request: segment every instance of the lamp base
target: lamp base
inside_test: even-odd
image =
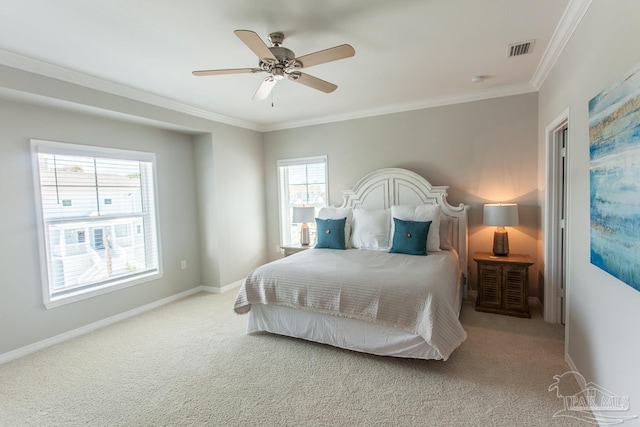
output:
[[[504,227],[498,227],[494,233],[493,250],[494,255],[499,256],[507,256],[509,253],[509,249],[508,234]]]
[[[307,223],[303,223],[301,226],[300,235],[300,244],[303,246],[308,246],[310,243],[310,239],[309,228]]]

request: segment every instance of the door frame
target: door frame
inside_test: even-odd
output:
[[[557,165],[559,161],[557,131],[564,127],[570,128],[570,111],[568,107],[545,128],[545,170],[546,174],[544,219],[543,228],[544,282],[544,321],[552,323],[562,323],[561,292],[556,279],[561,272],[562,267],[558,262],[557,254],[560,249],[557,244],[558,238],[558,214],[560,206],[558,201],[559,185],[561,177]],[[565,184],[566,188],[565,195],[566,200],[570,200],[570,180],[568,179],[570,167],[571,132],[567,132],[567,138],[565,142],[566,155],[565,168],[567,178]],[[567,298],[569,293],[570,272],[569,265],[569,258],[565,256],[564,263],[565,276],[564,299],[566,310],[568,310]],[[569,218],[570,203],[566,203],[565,209],[565,254],[569,253],[569,247],[570,223],[566,219]]]

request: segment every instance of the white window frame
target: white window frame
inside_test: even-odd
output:
[[[286,242],[283,238],[283,228],[286,223],[290,223],[291,219],[290,210],[285,212],[284,205],[285,201],[282,194],[285,183],[282,182],[280,170],[283,167],[322,163],[324,163],[325,169],[325,187],[326,197],[324,206],[328,206],[329,202],[328,163],[327,155],[310,157],[278,160],[277,163],[278,191],[279,230],[279,236],[280,246],[297,245],[299,241]],[[308,206],[312,206],[321,207],[312,204]]]
[[[48,309],[122,289],[161,278],[163,274],[157,189],[156,166],[156,157],[154,153],[84,145],[42,140],[30,139],[34,179],[35,201],[39,243],[41,279],[44,305]],[[133,216],[145,217],[144,236],[150,241],[145,244],[145,250],[151,262],[150,268],[145,271],[98,282],[94,284],[56,294],[52,291],[49,280],[49,260],[47,236],[47,222],[44,217],[39,165],[39,153],[137,161],[151,164],[151,171],[145,182],[147,187],[142,196],[143,204],[148,207],[141,213]],[[79,225],[83,219],[85,224],[101,221],[117,220],[119,215],[106,215],[98,218],[82,217],[76,219]],[[55,223],[59,221],[53,220],[48,223]],[[89,239],[90,235],[84,238]]]

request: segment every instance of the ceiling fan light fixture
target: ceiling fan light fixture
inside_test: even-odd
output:
[[[274,79],[279,80],[283,79],[284,77],[284,68],[281,66],[275,66],[271,71],[271,73]]]

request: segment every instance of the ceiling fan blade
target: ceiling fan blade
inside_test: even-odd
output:
[[[355,51],[353,47],[347,44],[342,45],[320,51],[305,55],[295,59],[297,61],[301,63],[303,68],[307,68],[316,65],[329,62],[354,56],[355,55]]]
[[[269,76],[264,79],[262,83],[258,89],[255,93],[252,99],[255,100],[264,100],[268,96],[278,80],[276,80],[273,76]]]
[[[331,93],[337,89],[337,85],[331,83],[310,75],[304,73],[298,72],[293,72],[289,74],[289,78],[294,81],[315,89],[319,90],[326,93]]]
[[[242,68],[238,69],[230,69],[208,70],[201,70],[191,72],[195,76],[201,76],[222,75],[233,74],[254,73],[259,72],[264,70],[257,68]]]
[[[259,59],[265,60],[265,59],[277,62],[277,59],[269,49],[268,47],[260,37],[255,32],[247,30],[235,30],[234,33],[238,37],[243,41],[243,43],[257,55]]]

